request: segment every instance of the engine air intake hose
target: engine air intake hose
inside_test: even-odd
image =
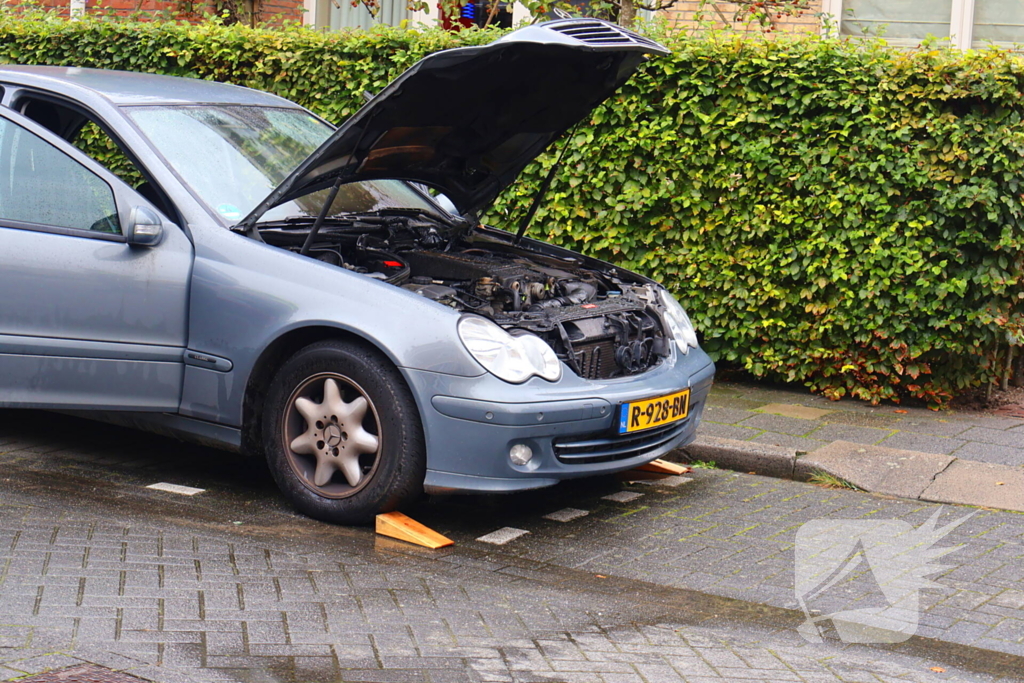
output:
[[[593,285],[582,282],[575,281],[562,284],[562,288],[564,295],[560,297],[554,297],[534,304],[528,309],[531,311],[541,311],[554,308],[576,305],[588,302],[594,299],[597,294],[597,288]]]

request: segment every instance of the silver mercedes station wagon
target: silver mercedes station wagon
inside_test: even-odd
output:
[[[659,44],[599,20],[567,19],[526,27],[488,45],[441,51],[418,62],[337,129],[294,103],[266,93],[208,81],[91,69],[0,66],[0,407],[61,410],[264,457],[287,500],[306,515],[338,523],[364,523],[428,492],[511,492],[553,485],[561,480],[634,468],[692,440],[715,372],[681,304],[660,284],[619,267],[523,236],[544,192],[507,226],[485,227],[477,219],[534,158],[621,87],[649,55],[666,52]]]

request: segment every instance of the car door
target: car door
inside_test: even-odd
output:
[[[9,109],[0,106],[0,407],[30,407],[146,411],[176,411],[180,401],[193,249],[187,236],[120,180],[50,132]],[[135,230],[140,215],[146,225]]]

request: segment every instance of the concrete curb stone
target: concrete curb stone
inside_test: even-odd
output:
[[[797,479],[808,479],[815,471],[823,471],[847,481],[864,490],[907,498],[919,498],[938,475],[957,459],[951,456],[896,449],[837,440],[798,459],[794,473]]]
[[[717,467],[778,478],[807,480],[816,472],[823,472],[847,481],[865,491],[933,502],[971,505],[1024,512],[1024,469],[963,459],[951,456],[842,441],[835,441],[808,453],[771,445],[710,436],[699,436],[694,442],[663,457],[676,462],[713,462]]]
[[[934,481],[918,497],[923,500],[945,503],[964,504],[1008,510],[1024,512],[1024,470],[1007,466],[963,460],[955,460],[949,467],[935,477]]]
[[[666,459],[685,462],[701,461],[714,463],[718,467],[779,478],[793,478],[794,467],[797,451],[793,449],[746,441],[699,435],[696,441],[670,454]]]

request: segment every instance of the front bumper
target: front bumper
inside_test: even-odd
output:
[[[566,368],[563,378],[555,384],[535,377],[521,385],[511,385],[487,374],[469,378],[417,370],[402,369],[420,408],[427,447],[427,474],[424,486],[429,493],[456,492],[509,492],[550,486],[564,479],[622,471],[650,461],[694,440],[714,374],[714,363],[701,349],[694,349],[684,356],[676,350],[656,368],[637,376],[600,381],[583,380]],[[669,427],[620,436],[616,433],[620,404],[673,393],[685,388],[691,388],[689,417]],[[507,454],[514,444],[526,444],[535,454],[526,466],[513,465]]]

